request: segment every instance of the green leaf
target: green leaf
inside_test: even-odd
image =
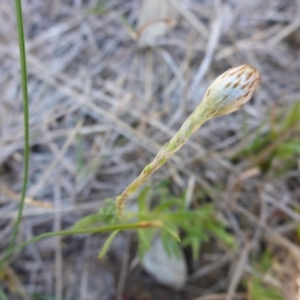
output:
[[[249,287],[250,285],[250,291],[251,299],[256,300],[284,300],[283,298],[275,287],[268,287],[263,285],[259,279],[253,278],[250,282]]]
[[[117,235],[120,231],[121,230],[117,230],[115,231],[114,231],[109,235],[104,244],[99,254],[98,258],[103,258],[106,254],[109,249],[112,242]]]
[[[162,202],[155,206],[156,207],[152,210],[155,211],[153,212],[160,213],[164,211],[168,211],[172,209],[174,207],[178,207],[180,209],[183,205],[183,201],[181,199],[173,197],[175,198],[168,200]]]
[[[277,147],[276,156],[280,157],[281,158],[289,158],[294,155],[297,154],[299,155],[300,153],[300,143],[296,141],[288,141],[290,142],[283,143]]]
[[[145,254],[149,248],[148,248],[141,242],[139,242],[137,252],[139,260],[142,261],[144,257]]]
[[[192,230],[189,228],[190,230],[188,230],[184,228],[185,234],[184,239],[183,237],[182,244],[185,246],[189,246],[192,244],[192,240],[196,238],[199,242],[206,241],[209,237],[207,233],[203,230],[200,227],[200,230]]]
[[[74,230],[77,229],[89,227],[89,226],[97,224],[101,222],[101,215],[99,214],[91,214],[79,220],[73,227]]]
[[[198,260],[200,251],[200,248],[201,244],[199,239],[197,238],[193,238],[191,241],[192,254],[194,261]]]
[[[149,211],[148,204],[147,202],[150,189],[150,187],[148,186],[144,188],[143,188],[138,197],[138,203],[139,213],[145,213]]]
[[[214,217],[215,211],[214,206],[211,204],[205,204],[207,205],[203,205],[198,209],[196,211],[197,215],[201,218],[207,218],[212,219],[210,218]]]
[[[231,247],[235,248],[236,246],[235,240],[234,240],[233,236],[224,229],[221,225],[221,224],[216,223],[218,224],[211,224],[207,229],[212,233],[218,238],[226,244]]]
[[[209,237],[203,233],[202,236],[198,235],[199,236],[193,235],[188,235],[183,239],[182,244],[184,246],[193,248],[192,249],[192,255],[194,260],[196,261],[199,257],[201,242],[207,239]]]
[[[162,230],[169,234],[172,237],[178,242],[180,242],[181,241],[176,229],[171,228],[166,226],[165,224],[162,228]]]
[[[111,224],[115,223],[116,224],[118,223],[116,215],[116,212],[115,203],[113,203],[109,200],[107,200],[104,206],[104,207],[101,208],[99,212],[95,214],[91,214],[79,220],[73,227],[73,229],[87,228],[93,225],[106,224]]]
[[[291,127],[298,122],[299,122],[300,118],[300,102],[298,102],[294,104],[289,113],[286,117],[283,123],[283,130],[289,129]]]
[[[140,229],[137,231],[138,235],[138,242],[139,240],[138,249],[138,253],[140,260],[142,260],[146,251],[151,247],[151,242],[152,244],[153,237],[156,231],[156,229],[152,228],[147,228],[143,229]]]
[[[262,272],[267,272],[272,266],[274,262],[274,260],[269,249],[266,249],[268,250],[264,251],[261,257],[259,262],[258,267]]]
[[[138,233],[139,242],[143,244],[144,245],[146,249],[148,249],[150,248],[153,237],[156,230],[152,228],[143,228],[145,229],[140,229],[137,231]]]
[[[181,250],[180,249],[179,244],[177,240],[175,240],[173,235],[170,236],[170,233],[167,231],[162,231],[160,236],[162,241],[163,246],[168,256],[170,257],[174,256],[180,259],[183,259]]]
[[[185,239],[186,238],[189,236],[193,236],[197,237],[202,241],[207,240],[208,238],[208,233],[207,235],[208,230],[207,229],[204,225],[200,226],[200,225],[187,224],[183,224],[181,227],[185,233],[186,235]]]

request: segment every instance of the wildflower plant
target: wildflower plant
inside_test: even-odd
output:
[[[260,80],[260,76],[257,70],[247,64],[231,69],[219,76],[209,87],[206,92],[202,101],[192,114],[191,114],[171,140],[164,145],[150,164],[145,167],[137,178],[130,184],[126,188],[121,195],[116,198],[116,204],[110,204],[108,224],[119,224],[120,228],[113,231],[106,241],[99,255],[100,257],[104,256],[113,240],[120,231],[133,222],[139,220],[135,225],[137,230],[139,241],[139,254],[143,253],[142,249],[144,250],[150,247],[151,241],[156,231],[155,228],[160,229],[166,251],[171,253],[170,248],[176,253],[174,239],[180,242],[179,231],[183,229],[186,234],[182,244],[192,247],[194,259],[198,255],[201,242],[206,240],[209,233],[217,237],[228,245],[234,245],[231,235],[227,234],[222,225],[213,217],[214,213],[213,208],[204,206],[197,210],[189,210],[177,199],[170,200],[172,196],[164,197],[160,197],[162,203],[151,209],[147,204],[146,198],[150,189],[143,189],[138,198],[138,213],[126,212],[124,215],[124,207],[126,199],[145,183],[150,176],[158,169],[165,164],[172,154],[181,148],[198,128],[205,122],[213,118],[228,114],[237,110],[243,106],[252,96]],[[107,216],[101,210],[98,214],[88,216],[75,225],[74,229],[81,229],[93,227],[95,224],[102,225],[108,225],[103,221]]]
[[[251,97],[260,81],[260,76],[258,71],[249,65],[241,65],[241,66],[230,69],[215,79],[206,92],[202,101],[192,114],[190,115],[170,141],[166,143],[158,153],[152,162],[145,167],[137,178],[130,184],[126,188],[121,195],[117,197],[117,208],[119,217],[122,217],[126,199],[133,193],[158,169],[166,163],[170,156],[180,149],[197,129],[204,123],[210,119],[228,114],[237,110],[243,106]]]
[[[15,0],[21,66],[24,121],[24,170],[21,199],[17,218],[10,242],[5,252],[0,258],[0,279],[5,278],[6,266],[11,255],[16,251],[30,244],[48,237],[73,235],[78,234],[110,233],[99,254],[99,258],[104,257],[114,239],[122,230],[133,230],[137,233],[138,241],[138,254],[141,259],[151,244],[154,237],[159,233],[166,251],[170,255],[177,255],[180,251],[178,242],[181,241],[183,246],[187,246],[191,248],[194,259],[197,259],[201,245],[212,235],[228,246],[234,247],[234,239],[226,230],[223,224],[216,217],[212,204],[206,204],[196,209],[188,209],[185,204],[185,195],[178,197],[171,196],[168,188],[159,187],[154,189],[143,187],[137,196],[138,212],[124,211],[125,203],[128,197],[137,191],[150,177],[154,172],[164,165],[171,156],[183,146],[197,129],[208,120],[234,112],[241,108],[252,96],[260,81],[259,71],[248,65],[243,65],[230,69],[215,79],[208,88],[201,102],[183,124],[175,135],[162,147],[153,160],[145,167],[137,178],[132,181],[116,199],[107,200],[105,204],[98,212],[87,216],[78,221],[71,229],[62,231],[44,233],[17,245],[16,240],[22,219],[28,179],[29,159],[29,103],[26,64],[25,40],[23,24],[21,0]],[[281,299],[278,291],[264,285],[258,278],[250,277],[247,282],[249,294],[253,299]],[[288,119],[288,124],[284,124],[282,130],[294,124],[299,114],[299,105],[293,111]],[[284,149],[277,149],[275,151],[287,153],[299,151],[294,144],[287,144]],[[1,287],[0,288],[0,299],[8,299]],[[154,204],[154,195],[159,201]]]
[[[170,248],[176,253],[176,242],[180,241],[179,232],[183,230],[186,234],[183,240],[184,245],[191,246],[195,259],[199,250],[200,244],[208,238],[208,234],[212,234],[229,246],[234,244],[232,238],[214,217],[213,207],[204,206],[197,210],[188,210],[179,199],[175,199],[170,196],[160,197],[161,203],[151,208],[147,205],[148,189],[143,189],[138,198],[138,212],[123,212],[126,199],[145,183],[153,173],[166,163],[169,158],[184,145],[195,131],[204,123],[213,118],[222,116],[238,110],[250,99],[258,85],[260,80],[259,72],[248,64],[230,69],[215,79],[208,88],[200,104],[184,123],[175,135],[161,149],[150,164],[145,167],[137,178],[131,183],[126,188],[115,200],[109,200],[99,212],[87,216],[80,220],[72,229],[63,231],[44,233],[20,244],[8,250],[0,260],[0,264],[4,263],[13,252],[27,245],[48,237],[57,236],[111,232],[98,256],[103,258],[117,234],[123,230],[137,230],[139,242],[139,252],[141,256],[150,245],[155,233],[159,230],[166,249],[170,254]]]
[[[154,172],[164,165],[169,158],[184,145],[195,131],[204,123],[210,119],[228,114],[241,108],[252,96],[260,81],[260,76],[257,70],[248,65],[243,65],[230,69],[218,77],[209,87],[199,105],[183,124],[176,134],[161,149],[150,164],[145,167],[137,178],[114,200],[109,200],[101,210],[82,219],[69,230],[44,233],[20,244],[15,246],[16,237],[21,222],[27,183],[29,159],[29,122],[25,43],[22,16],[21,0],[15,0],[18,23],[18,27],[20,46],[24,105],[25,149],[24,163],[25,167],[22,197],[18,217],[10,245],[5,253],[0,259],[0,276],[11,254],[24,247],[47,237],[110,232],[111,233],[104,244],[98,257],[103,257],[108,250],[114,238],[123,230],[134,230],[138,233],[139,247],[138,251],[141,257],[146,249],[150,247],[152,240],[158,230],[167,252],[176,254],[178,247],[176,241],[180,241],[179,232],[184,232],[183,245],[190,246],[196,259],[201,242],[206,240],[210,233],[228,245],[233,245],[233,239],[214,216],[213,207],[206,205],[194,210],[188,210],[184,202],[184,197],[175,198],[167,193],[159,193],[159,203],[155,205],[150,203],[155,189],[150,192],[149,188],[143,188],[138,197],[138,212],[123,212],[126,199],[145,183]],[[0,287],[0,296],[5,296]]]

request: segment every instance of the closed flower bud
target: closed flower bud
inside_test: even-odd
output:
[[[228,114],[237,110],[243,106],[251,97],[260,81],[260,76],[258,71],[249,65],[241,65],[241,66],[230,69],[215,79],[212,84],[208,88],[201,104],[201,110],[206,112],[210,118],[216,117]]]

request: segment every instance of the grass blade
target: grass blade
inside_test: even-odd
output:
[[[29,114],[28,101],[27,76],[26,56],[25,47],[25,42],[23,22],[21,0],[15,0],[15,4],[17,24],[19,44],[20,59],[22,84],[23,109],[24,121],[24,164],[23,179],[21,197],[20,205],[19,206],[17,219],[14,228],[11,241],[7,249],[8,254],[14,246],[19,229],[22,218],[23,211],[25,200],[26,195],[28,178],[29,160]]]

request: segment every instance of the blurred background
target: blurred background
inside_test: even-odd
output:
[[[189,249],[183,248],[184,261],[166,258],[156,264],[152,261],[142,264],[136,258],[136,236],[131,233],[121,234],[115,240],[106,258],[102,260],[97,259],[105,235],[79,235],[63,238],[50,238],[31,245],[11,257],[1,274],[1,285],[9,299],[118,300],[190,299],[195,300],[264,300],[279,299],[300,300],[300,9],[300,0],[223,0],[102,0],[54,0],[50,1],[24,0],[23,7],[29,78],[31,151],[28,193],[18,243],[41,233],[69,228],[82,217],[99,210],[106,199],[115,197],[133,180],[200,102],[209,84],[219,75],[231,67],[247,63],[258,69],[261,75],[261,83],[253,98],[237,113],[209,121],[193,137],[150,181],[153,190],[163,182],[170,197],[180,197],[184,192],[192,208],[205,203],[213,203],[217,215],[236,242],[237,249],[228,248],[214,237],[200,243],[199,259],[193,260]],[[22,183],[23,157],[23,122],[18,39],[13,1],[0,0],[0,245],[2,252],[8,245],[17,211]],[[153,248],[154,259],[166,255],[161,247]],[[162,281],[159,273],[171,278],[168,283]],[[132,197],[131,204],[136,203],[136,197]]]

